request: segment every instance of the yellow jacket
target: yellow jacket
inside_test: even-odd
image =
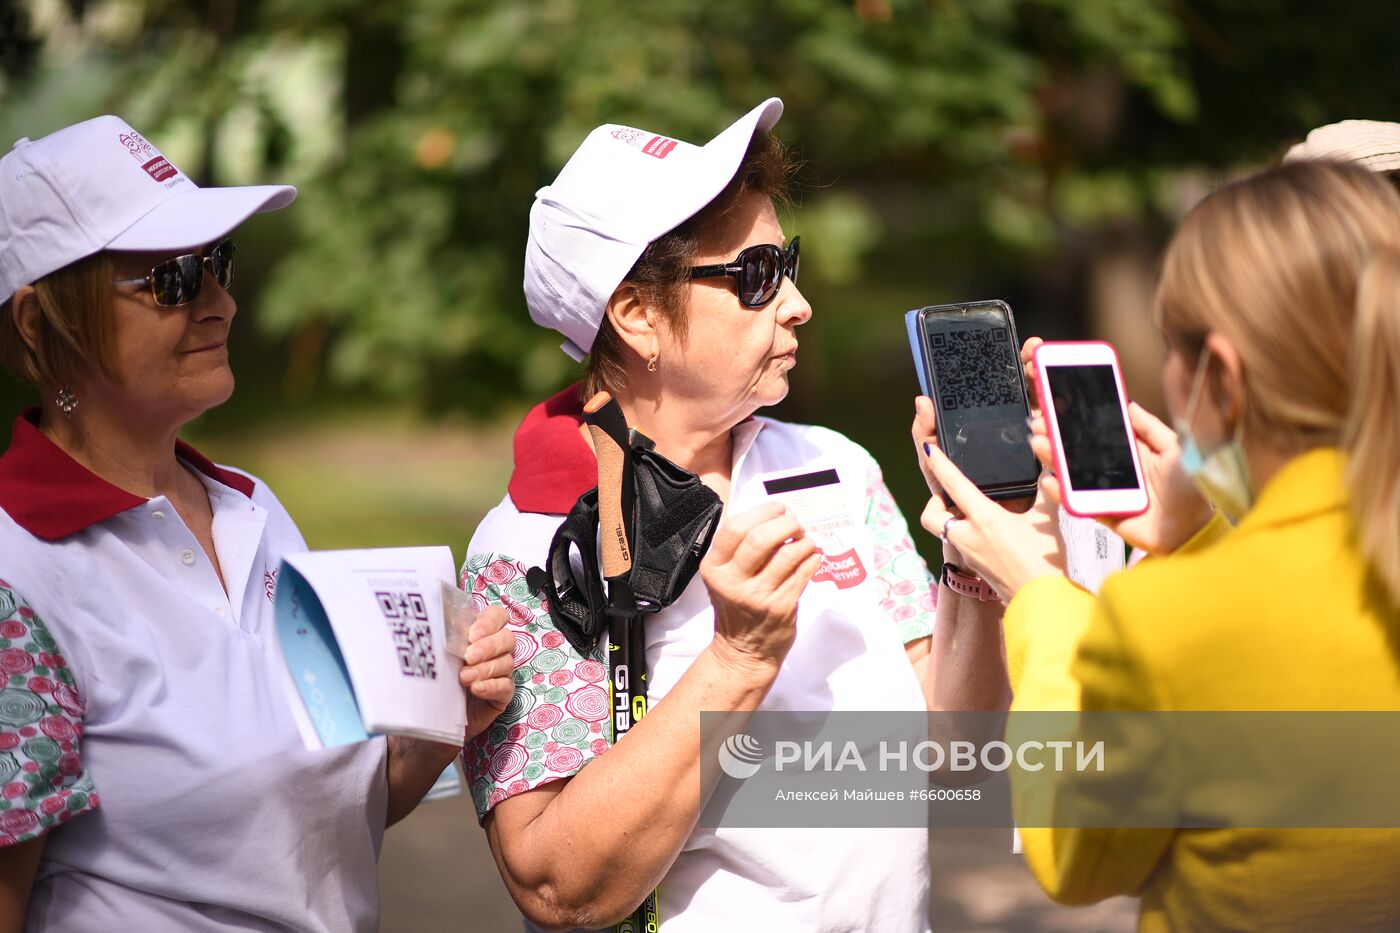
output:
[[[1097,598],[1059,577],[1035,579],[1010,601],[1004,623],[1016,710],[1400,710],[1400,660],[1387,638],[1400,634],[1400,616],[1368,580],[1347,513],[1343,453],[1323,447],[1295,457],[1269,482],[1250,512],[1234,530],[1218,518],[1175,555],[1145,562],[1108,580]],[[1040,885],[1063,903],[1087,903],[1122,893],[1141,896],[1139,930],[1280,930],[1400,928],[1400,830],[1266,829],[1183,830],[1023,828],[1023,852]]]

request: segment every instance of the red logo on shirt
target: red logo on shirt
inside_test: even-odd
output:
[[[866,580],[867,573],[854,548],[837,555],[823,555],[821,566],[813,577],[814,581],[832,582],[840,589],[855,587]]]

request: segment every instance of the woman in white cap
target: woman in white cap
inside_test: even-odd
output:
[[[472,540],[464,575],[479,603],[506,606],[516,635],[516,692],[502,719],[463,751],[474,798],[508,889],[532,927],[598,927],[629,916],[657,885],[665,930],[766,929],[921,931],[929,924],[927,829],[696,829],[714,780],[702,786],[701,710],[733,711],[736,730],[757,710],[848,710],[1003,709],[1008,699],[995,596],[976,579],[954,580],[964,596],[936,582],[917,553],[873,458],[837,432],[755,416],[785,397],[798,354],[798,330],[814,313],[797,286],[799,239],[784,236],[773,203],[783,195],[793,162],[770,132],[783,107],[775,98],[756,108],[703,147],[621,125],[596,128],[533,205],[526,256],[525,291],[532,319],[561,333],[575,359],[589,354],[584,381],[530,411],[515,438],[515,467],[506,498],[487,516]],[[531,567],[544,567],[551,538],[580,495],[598,482],[598,465],[582,424],[582,399],[606,389],[658,452],[701,478],[724,499],[726,516],[696,577],[676,602],[644,623],[651,709],[611,749],[606,644],[581,654],[557,627],[540,592],[525,579]],[[826,475],[828,505],[846,519],[840,552],[822,554],[791,512],[766,498],[762,477],[805,470]]]
[[[313,752],[303,747],[282,682],[288,676],[274,637],[272,595],[282,555],[306,549],[295,524],[265,485],[246,473],[215,465],[176,438],[185,423],[229,398],[234,386],[226,346],[234,313],[232,229],[254,212],[284,207],[296,194],[290,186],[200,189],[121,119],[105,115],[16,146],[0,162],[0,361],[40,391],[43,404],[20,415],[0,464],[0,881],[0,930],[372,930],[378,926],[376,860],[384,828],[413,808],[457,751],[445,745],[385,738]],[[485,724],[508,700],[511,636],[495,613],[478,619],[464,681],[474,723]]]
[[[1400,184],[1400,123],[1380,121],[1351,119],[1321,126],[1310,131],[1304,141],[1294,145],[1287,151],[1283,159],[1285,163],[1319,160],[1353,163],[1388,178],[1392,183]]]

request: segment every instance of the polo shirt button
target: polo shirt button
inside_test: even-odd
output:
[[[166,518],[166,513],[162,510],[156,510],[151,513],[153,518],[158,520]]]
[[[189,549],[181,550],[180,557],[182,563],[188,566],[194,564],[195,560],[195,555],[193,551]]]
[[[221,606],[215,607],[214,611],[217,616],[222,617],[226,616],[226,610]]]

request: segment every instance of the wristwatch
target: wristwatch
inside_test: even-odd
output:
[[[980,577],[962,572],[957,566],[949,562],[944,562],[940,581],[956,594],[982,601],[1000,601],[1000,598],[986,581]]]

